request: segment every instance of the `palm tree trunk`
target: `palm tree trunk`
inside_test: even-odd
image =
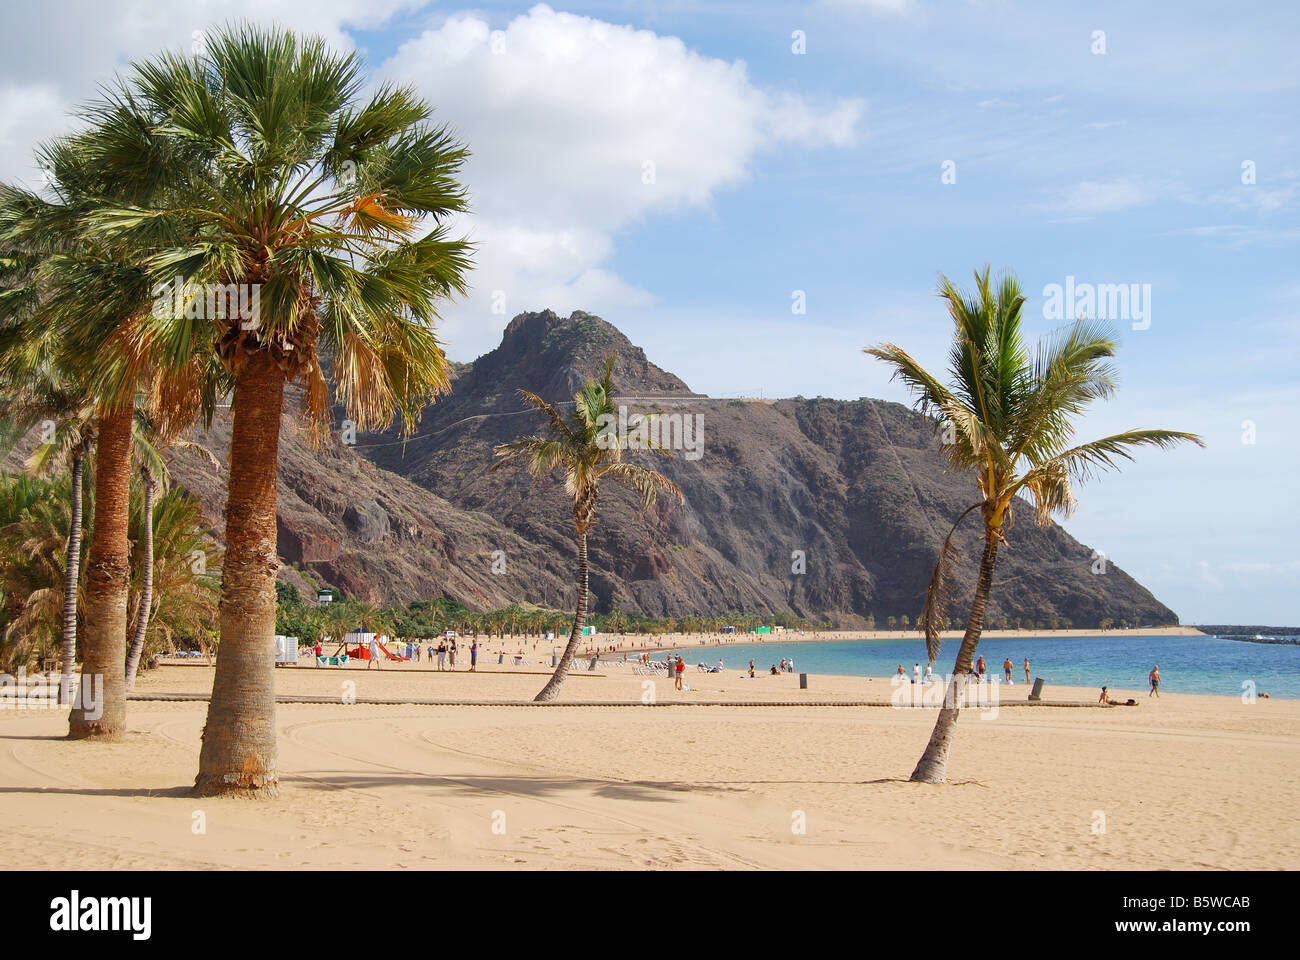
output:
[[[153,547],[153,518],[155,495],[154,481],[150,468],[146,467],[141,470],[144,487],[144,519],[142,532],[143,546],[142,569],[142,585],[136,627],[127,658],[125,672],[127,691],[133,689],[151,612],[154,568]]]
[[[946,777],[946,762],[959,713],[958,704],[973,662],[982,631],[985,608],[990,591],[996,560],[999,538],[998,531],[986,528],[985,545],[971,611],[944,702],[926,748],[910,778],[912,782],[943,783]]]
[[[85,619],[80,696],[69,714],[69,738],[112,740],[121,738],[125,722],[125,675],[124,671],[130,565],[128,533],[133,404],[130,399],[118,408],[101,413],[99,419],[95,482],[95,509],[91,545],[86,562]]]
[[[226,550],[223,565],[220,610],[220,632],[213,689],[202,739],[199,770],[195,783],[195,796],[234,795],[271,798],[277,795],[274,676],[275,580],[278,568],[276,514],[277,455],[285,375],[269,356],[256,354],[248,358],[236,378],[226,513]]]
[[[587,541],[586,532],[578,532],[577,537],[578,563],[578,589],[577,608],[570,637],[559,663],[550,679],[535,698],[537,702],[550,701],[556,699],[565,680],[578,645],[581,638],[587,611],[589,581],[588,576]]]
[[[87,447],[84,441],[77,446],[73,454],[70,498],[71,514],[65,560],[65,589],[62,632],[62,657],[61,702],[70,703],[70,687],[75,670],[77,619],[77,608],[82,538],[84,460]]]

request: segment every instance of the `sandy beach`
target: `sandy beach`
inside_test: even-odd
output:
[[[120,745],[69,742],[61,710],[0,710],[0,854],[11,868],[263,867],[536,868],[1295,868],[1299,866],[1300,702],[1172,694],[1149,700],[1142,689],[1112,693],[1139,700],[1139,707],[1026,706],[1024,686],[1004,689],[997,713],[964,713],[943,787],[904,782],[930,734],[933,711],[847,704],[890,700],[888,680],[815,675],[801,692],[797,676],[687,673],[688,692],[614,666],[572,675],[560,702],[597,701],[593,706],[525,706],[544,677],[491,663],[481,673],[438,673],[403,665],[380,670],[289,667],[276,672],[280,696],[324,698],[322,703],[280,703],[277,712],[281,797],[269,802],[189,798],[207,704],[201,700],[132,700],[128,736]],[[140,696],[203,697],[212,683],[210,666],[165,666],[140,678]],[[509,705],[369,704],[366,699],[517,701]],[[1095,702],[1096,690],[1051,687],[1048,703]],[[694,705],[700,702],[793,704],[784,706]],[[658,707],[641,705],[649,689]]]

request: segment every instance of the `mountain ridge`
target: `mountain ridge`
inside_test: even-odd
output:
[[[627,490],[606,484],[591,540],[593,601],[599,610],[628,606],[659,617],[742,609],[762,614],[780,610],[846,625],[918,613],[935,554],[952,521],[978,496],[971,479],[944,473],[929,423],[901,404],[864,398],[855,401],[790,399],[749,402],[707,397],[656,365],[608,321],[581,310],[564,318],[550,310],[519,314],[506,325],[499,347],[458,368],[452,395],[426,409],[415,432],[404,440],[395,429],[359,437],[356,452],[381,467],[438,496],[455,509],[488,518],[549,557],[572,557],[572,514],[557,478],[532,479],[516,468],[487,473],[495,445],[541,429],[541,416],[525,407],[515,390],[522,387],[555,404],[567,403],[586,377],[596,376],[607,353],[616,354],[615,385],[632,412],[703,417],[706,455],[699,461],[655,458],[655,465],[681,486],[688,502],[640,510]],[[1002,554],[989,616],[1045,622],[1054,618],[1089,627],[1105,617],[1148,623],[1177,623],[1177,617],[1137,582],[1054,524],[1042,529],[1024,521],[1015,527]],[[964,618],[961,597],[973,581],[972,563],[958,569],[954,618]],[[973,524],[953,538],[967,557],[978,556],[978,532]],[[539,596],[556,596],[549,565],[533,591]],[[520,550],[523,563],[535,563],[534,551]]]

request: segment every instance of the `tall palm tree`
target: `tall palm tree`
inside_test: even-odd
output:
[[[1014,521],[1014,505],[1018,497],[1033,507],[1037,524],[1044,527],[1053,516],[1067,517],[1076,505],[1072,486],[1133,458],[1133,449],[1149,445],[1165,450],[1185,441],[1204,446],[1200,438],[1190,433],[1151,429],[1133,430],[1079,445],[1074,442],[1074,421],[1092,402],[1111,396],[1117,383],[1111,362],[1117,346],[1110,331],[1093,321],[1080,319],[1041,342],[1033,355],[1022,337],[1021,314],[1024,298],[1013,275],[1003,276],[994,286],[987,270],[976,274],[976,292],[968,297],[943,276],[938,287],[954,323],[948,384],[942,383],[900,347],[886,342],[864,351],[893,367],[893,376],[915,393],[917,409],[930,418],[943,439],[942,452],[953,470],[975,473],[980,497],[953,525],[978,508],[984,525],[984,545],[972,605],[944,703],[927,746],[910,779],[918,782],[942,783],[958,714],[958,696],[969,672],[980,639],[998,551]],[[951,531],[941,548],[920,620],[931,663],[937,658],[948,605],[947,572],[955,557]]]
[[[257,311],[202,310],[190,299],[183,310],[151,315],[145,334],[164,356],[185,356],[192,343],[206,344],[234,380],[220,630],[216,673],[195,786],[196,794],[276,795],[273,646],[275,616],[277,451],[286,382],[305,381],[305,415],[323,436],[331,405],[320,353],[330,355],[337,399],[359,429],[384,428],[398,412],[409,429],[425,404],[448,389],[448,364],[432,331],[439,301],[464,289],[470,245],[450,238],[449,219],[467,208],[466,192],[456,178],[468,152],[446,129],[429,126],[430,109],[411,88],[382,86],[366,101],[359,100],[365,80],[357,55],[332,53],[322,41],[277,29],[235,25],[216,32],[199,58],[170,53],[135,65],[124,87],[103,109],[122,119],[100,136],[98,156],[121,176],[147,176],[160,182],[165,204],[122,207],[91,218],[106,235],[159,247],[147,262],[153,283],[189,282],[259,295]]]
[[[574,411],[567,421],[551,404],[522,388],[518,391],[525,401],[548,417],[547,436],[529,436],[494,448],[498,459],[491,467],[492,471],[513,460],[524,459],[529,473],[536,477],[546,476],[558,467],[563,473],[566,492],[572,497],[577,545],[577,604],[570,637],[558,666],[535,700],[554,701],[565,679],[585,625],[589,596],[587,534],[595,522],[600,479],[606,477],[626,483],[635,490],[644,508],[652,507],[661,488],[684,503],[681,491],[668,477],[623,459],[629,438],[617,436],[608,427],[617,417],[613,378],[614,355],[606,358],[601,380],[589,380],[574,396]]]
[[[48,188],[42,195],[0,184],[0,234],[4,246],[40,261],[29,277],[24,308],[5,312],[0,356],[9,354],[25,343],[28,362],[47,350],[54,368],[80,371],[78,377],[94,400],[96,508],[93,535],[85,560],[82,678],[102,678],[102,703],[91,710],[78,701],[69,712],[70,738],[116,740],[124,733],[126,612],[130,575],[128,525],[132,428],[136,386],[143,372],[145,353],[130,346],[122,333],[149,305],[144,273],[131,261],[132,249],[88,235],[86,219],[93,210],[140,195],[117,190],[83,148],[95,137],[93,131],[45,144],[37,155],[50,175]]]

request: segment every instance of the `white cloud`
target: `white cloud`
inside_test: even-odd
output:
[[[1229,191],[1216,192],[1206,198],[1207,203],[1237,210],[1252,211],[1260,215],[1268,215],[1287,208],[1294,209],[1300,199],[1300,184],[1293,175],[1284,179],[1291,181],[1277,186],[1255,185],[1242,185]]]
[[[33,150],[35,144],[56,134],[64,128],[63,107],[58,91],[49,84],[20,85],[0,83],[0,176],[34,186],[38,184],[40,175],[35,165]]]
[[[31,153],[37,141],[72,129],[70,111],[75,104],[94,98],[100,85],[109,82],[129,61],[169,50],[191,50],[195,31],[208,30],[245,18],[263,24],[276,23],[306,33],[318,33],[337,49],[350,50],[356,46],[347,29],[380,27],[400,12],[423,8],[430,0],[171,0],[162,4],[148,0],[121,0],[115,3],[96,0],[73,0],[58,4],[15,3],[4,6],[5,29],[0,32],[0,172],[0,178],[36,183]]]
[[[917,0],[827,0],[827,5],[835,7],[859,9],[874,14],[905,18],[913,16],[919,12],[920,6]]]
[[[1300,229],[1292,228],[1269,228],[1243,224],[1216,224],[1185,228],[1164,232],[1162,236],[1189,236],[1198,238],[1224,241],[1234,246],[1241,246],[1258,243],[1265,244],[1276,244],[1287,243],[1300,239]]]
[[[1069,190],[1061,205],[1062,210],[1072,214],[1088,216],[1125,210],[1152,202],[1156,197],[1157,192],[1153,187],[1122,179],[1103,182],[1088,181],[1079,183]]]
[[[496,32],[480,15],[458,14],[408,42],[378,71],[384,76],[416,84],[436,106],[438,119],[453,124],[474,152],[464,174],[473,196],[473,235],[482,245],[471,302],[449,310],[447,332],[456,356],[471,356],[491,346],[508,316],[525,309],[602,310],[649,302],[652,295],[620,280],[608,267],[617,231],[648,216],[707,206],[717,192],[746,181],[757,154],[784,144],[810,148],[851,144],[863,104],[847,99],[818,108],[785,91],[767,92],[751,82],[746,65],[700,55],[676,38],[537,6]],[[492,291],[505,291],[507,316],[491,313]]]

